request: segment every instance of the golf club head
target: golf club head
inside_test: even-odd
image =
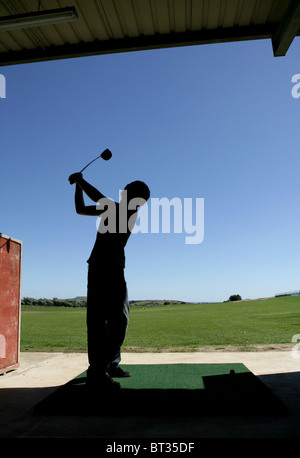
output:
[[[112,154],[110,150],[108,149],[106,149],[106,150],[102,152],[101,157],[103,159],[106,161],[110,159],[112,156]]]

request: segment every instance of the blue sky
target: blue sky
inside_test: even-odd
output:
[[[6,99],[0,99],[1,133],[0,232],[23,241],[22,296],[67,298],[86,294],[87,261],[96,237],[96,221],[94,217],[78,216],[74,209],[74,187],[68,183],[68,175],[79,170],[107,147],[114,153],[110,162],[97,161],[84,172],[84,177],[106,195],[118,200],[120,191],[130,180],[141,179],[149,185],[152,198],[204,198],[204,240],[200,245],[185,244],[185,234],[133,234],[126,248],[126,276],[130,299],[175,299],[187,301],[223,301],[236,292],[244,298],[268,297],[280,292],[299,289],[300,224],[299,197],[300,178],[299,130],[300,100],[292,97],[292,76],[300,72],[298,38],[284,58],[273,58],[271,41],[260,41],[137,52],[5,67],[0,69],[6,80]]]

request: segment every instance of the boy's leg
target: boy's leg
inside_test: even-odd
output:
[[[121,373],[118,367],[121,360],[121,347],[124,341],[129,321],[129,305],[127,289],[123,271],[117,274],[113,279],[112,292],[114,290],[113,299],[110,305],[109,316],[107,322],[110,342],[109,365],[108,373],[112,376],[117,376]]]
[[[88,352],[89,367],[87,372],[88,382],[97,386],[103,384],[110,384],[111,381],[108,379],[107,372],[109,364],[109,358],[110,344],[109,333],[107,325],[107,303],[108,299],[107,294],[101,292],[106,289],[105,278],[105,274],[91,264],[89,267],[88,280],[87,309],[87,330]]]

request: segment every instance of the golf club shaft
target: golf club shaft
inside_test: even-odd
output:
[[[100,155],[94,159],[87,164],[79,173],[81,173],[91,164],[96,160],[102,156]]]

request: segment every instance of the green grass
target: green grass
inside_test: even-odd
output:
[[[78,308],[50,307],[22,306],[21,319],[21,336],[20,347],[21,351],[69,351],[84,350],[86,347],[86,313],[85,309]]]
[[[195,350],[199,347],[214,346],[221,348],[229,345],[247,349],[257,345],[291,344],[293,335],[300,333],[300,296],[251,301],[231,303],[166,305],[146,307],[132,307],[130,311],[130,322],[123,349],[148,348],[181,350]],[[21,351],[86,351],[86,309],[47,307],[31,307],[23,306],[21,324]]]

